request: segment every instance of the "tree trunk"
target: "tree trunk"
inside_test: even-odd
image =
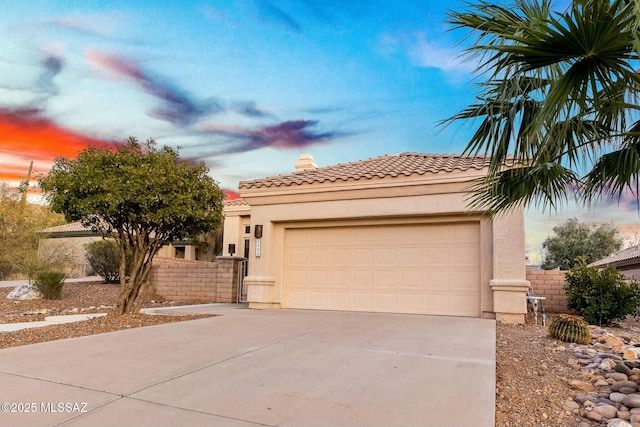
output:
[[[147,278],[151,268],[153,258],[161,246],[160,242],[157,241],[150,244],[136,247],[133,248],[133,260],[131,268],[131,272],[128,282],[122,271],[126,271],[126,260],[123,254],[120,267],[121,275],[120,280],[121,290],[115,310],[115,314],[122,315],[126,313],[138,314],[142,306],[146,288],[148,284]],[[126,244],[120,250],[124,254],[126,250]]]

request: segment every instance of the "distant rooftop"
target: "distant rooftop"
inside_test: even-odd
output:
[[[66,224],[58,226],[50,227],[39,231],[38,233],[43,234],[62,234],[85,233],[91,233],[91,229],[82,225],[81,222],[74,222],[72,223]]]
[[[640,259],[640,245],[636,245],[616,252],[604,258],[594,262],[589,265],[591,266],[606,266],[618,263],[635,259]]]
[[[471,169],[480,170],[489,166],[490,156],[467,156],[448,154],[403,153],[395,155],[387,155],[354,162],[340,164],[333,166],[307,169],[286,174],[253,180],[240,182],[239,189],[286,186],[316,183],[391,177],[432,174],[447,172],[451,172],[455,170],[464,171]]]

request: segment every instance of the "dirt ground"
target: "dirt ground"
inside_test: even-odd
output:
[[[47,316],[104,312],[109,312],[116,302],[119,292],[119,286],[92,282],[85,283],[68,283],[63,286],[61,300],[38,300],[16,301],[5,298],[13,288],[0,288],[0,323],[7,323],[41,321]],[[210,317],[210,315],[154,315],[139,314],[121,316],[109,315],[85,321],[34,328],[25,329],[13,332],[0,332],[0,348],[4,348],[55,340],[89,335],[145,326]],[[144,307],[168,307],[182,304],[156,300],[151,297],[145,302]]]

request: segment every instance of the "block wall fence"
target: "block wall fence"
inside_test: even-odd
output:
[[[149,277],[150,291],[157,296],[170,301],[180,301],[190,303],[237,303],[239,264],[245,258],[237,257],[217,257],[215,262],[189,261],[173,258],[155,257]],[[563,289],[565,277],[565,271],[527,269],[526,278],[531,284],[535,295],[545,297],[545,310],[550,313],[564,313],[568,312],[566,295]]]
[[[217,257],[214,262],[190,261],[180,259],[160,257],[155,257],[148,279],[151,293],[166,300],[193,303],[237,303],[238,272],[240,263],[244,258],[238,257]]]
[[[526,269],[526,278],[531,284],[535,296],[545,297],[545,310],[550,313],[568,313],[573,311],[567,308],[567,299],[563,287],[565,283],[565,271],[549,270]]]

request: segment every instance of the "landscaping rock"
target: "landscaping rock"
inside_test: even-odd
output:
[[[628,360],[634,360],[638,359],[636,352],[630,349],[627,349],[623,351],[623,356],[622,354],[623,359]]]
[[[622,403],[624,399],[626,396],[627,395],[619,392],[614,392],[609,395],[609,399],[614,402],[618,403]]]
[[[573,389],[585,392],[591,392],[595,390],[595,387],[591,384],[583,381],[577,380],[571,380],[570,379],[569,384]]]
[[[615,382],[620,381],[628,381],[628,377],[626,374],[618,372],[610,372],[606,374],[605,373],[605,378],[609,379],[613,379]]]
[[[616,418],[616,417],[618,410],[615,406],[610,405],[606,404],[602,404],[595,407],[593,410],[594,411],[598,413],[604,417],[609,419]]]
[[[628,407],[631,408],[636,408],[640,407],[640,394],[629,394],[628,396],[627,394],[623,400],[623,404]]]
[[[586,418],[596,421],[601,421],[602,419],[602,415],[595,411],[591,411],[586,413]]]
[[[635,382],[631,381],[619,381],[621,382],[617,382],[612,385],[611,386],[611,390],[615,392],[620,392],[621,388],[625,388],[637,390],[637,385]],[[627,394],[631,394],[629,393],[624,393]]]
[[[622,373],[628,376],[632,376],[632,370],[624,363],[617,363],[614,368],[615,371]],[[634,355],[637,354],[634,352],[630,352]],[[625,354],[627,351],[629,350],[625,350]]]
[[[35,286],[27,284],[23,284],[18,286],[6,296],[8,299],[17,300],[32,300],[41,299],[45,297]]]

